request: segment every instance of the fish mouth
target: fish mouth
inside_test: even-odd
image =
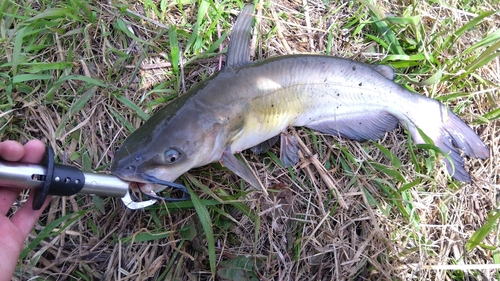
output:
[[[159,179],[154,176],[144,173],[137,174],[131,175],[125,173],[121,173],[115,172],[114,174],[120,178],[124,180],[130,182],[131,189],[138,191],[147,196],[153,199],[162,200],[166,202],[176,202],[188,200],[190,196],[187,189],[184,185],[173,182],[168,181]],[[178,191],[182,193],[182,196],[178,197],[166,197],[158,195],[157,192],[160,192],[166,188],[171,188],[173,192]]]
[[[176,202],[188,200],[191,197],[187,189],[184,185],[159,179],[151,175],[143,173],[139,175],[145,181],[135,181],[139,190],[145,195],[151,198],[165,201],[166,202]],[[182,198],[166,197],[160,196],[155,193],[152,188],[148,187],[150,184],[159,185],[164,188],[169,187],[175,190],[182,192]]]

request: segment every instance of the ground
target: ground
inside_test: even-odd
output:
[[[251,48],[254,60],[289,54],[327,54],[365,62],[391,65],[398,73],[395,81],[417,92],[442,101],[475,130],[492,151],[489,160],[467,159],[466,165],[473,178],[472,183],[461,183],[448,178],[434,150],[415,146],[401,127],[387,134],[380,140],[360,143],[299,128],[292,129],[290,133],[300,137],[302,157],[298,165],[288,169],[279,166],[279,144],[260,156],[245,150],[241,155],[257,173],[268,190],[268,196],[253,188],[217,163],[192,170],[177,180],[193,190],[193,200],[183,203],[155,205],[144,210],[127,210],[119,199],[82,195],[54,198],[27,241],[13,280],[394,280],[499,280],[498,201],[500,178],[498,119],[500,115],[499,15],[496,1],[457,0],[453,1],[275,1],[256,1],[257,20]],[[226,2],[184,0],[175,2],[159,1],[43,1],[5,1],[0,6],[3,16],[0,25],[0,139],[26,140],[38,137],[56,150],[57,161],[89,171],[108,172],[115,149],[155,111],[222,67],[231,27],[244,4],[238,1]]]

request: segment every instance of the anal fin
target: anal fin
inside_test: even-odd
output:
[[[386,132],[394,130],[398,123],[398,119],[387,112],[381,111],[379,112],[373,112],[348,116],[340,116],[334,119],[328,119],[314,122],[306,125],[306,127],[328,134],[337,135],[358,141],[373,140],[381,138]]]

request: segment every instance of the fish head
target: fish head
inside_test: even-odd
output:
[[[158,192],[163,190],[165,186],[149,183],[145,178],[152,176],[164,181],[173,181],[192,168],[200,166],[219,160],[224,150],[224,135],[221,124],[215,119],[193,110],[185,110],[181,113],[169,114],[169,110],[176,105],[167,105],[167,109],[163,109],[154,115],[142,126],[130,135],[116,152],[111,167],[112,173],[124,180],[140,183],[141,191],[146,193],[150,191]]]

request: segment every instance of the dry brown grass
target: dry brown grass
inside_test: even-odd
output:
[[[489,212],[497,208],[500,180],[498,119],[487,124],[472,126],[491,149],[491,158],[485,161],[470,160],[466,163],[474,179],[474,183],[456,185],[450,182],[443,169],[418,174],[410,157],[406,136],[400,128],[377,142],[399,157],[403,165],[399,171],[409,183],[417,178],[421,181],[399,197],[394,197],[403,184],[371,167],[369,161],[390,165],[390,161],[373,144],[353,142],[300,129],[294,130],[303,144],[301,162],[293,168],[293,174],[275,164],[269,156],[244,155],[270,189],[269,198],[248,188],[249,193],[240,199],[259,219],[251,219],[228,203],[209,210],[214,222],[218,269],[225,267],[223,262],[240,256],[249,257],[259,280],[491,280],[498,278],[498,229],[494,229],[483,242],[492,248],[478,247],[467,253],[464,245],[486,221]],[[5,124],[13,127],[2,138],[42,139],[55,148],[61,160],[86,169],[99,170],[112,159],[113,152],[129,133],[116,113],[137,128],[144,121],[116,98],[115,91],[137,104],[148,114],[164,104],[149,104],[165,93],[150,93],[151,88],[162,82],[171,91],[177,88],[177,80],[159,47],[168,47],[168,35],[156,36],[165,30],[157,23],[180,24],[183,18],[176,6],[168,8],[165,20],[148,15],[154,22],[123,16],[138,37],[146,41],[155,40],[154,47],[147,48],[129,38],[128,44],[104,33],[113,31],[112,27],[120,13],[117,9],[103,2],[94,2],[101,25],[87,25],[84,37],[77,37],[74,42],[75,68],[71,72],[101,79],[110,85],[107,89],[84,86],[80,81],[63,83],[50,104],[38,101],[43,94],[33,93],[31,98],[19,97],[20,106]],[[143,211],[128,211],[118,199],[77,196],[65,198],[55,198],[39,224],[45,225],[64,215],[73,213],[80,216],[61,232],[44,238],[19,265],[22,281],[36,275],[41,280],[212,280],[208,260],[206,240],[194,209],[165,208],[162,204]],[[328,30],[333,26],[331,54],[363,61],[379,61],[387,55],[376,43],[367,43],[362,32],[374,32],[368,27],[353,36],[353,31],[368,20],[366,9],[354,2],[332,3],[328,9],[321,1],[276,1],[263,3],[258,10],[258,33],[254,39],[257,59],[287,54],[324,53],[328,42]],[[481,115],[498,108],[498,86],[500,82],[500,62],[496,59],[474,74],[490,82],[470,83],[460,90],[477,94],[451,102],[450,107],[460,106],[460,116],[469,123]],[[417,3],[428,33],[441,32],[447,36],[474,16],[464,12],[451,3],[449,7],[437,4]],[[187,180],[192,183],[194,177],[218,196],[237,193],[241,182],[237,177],[215,164],[188,172]],[[220,58],[212,57],[186,64],[181,80],[187,88],[218,70]],[[496,14],[457,41],[452,53],[443,53],[440,59],[444,61],[460,53],[483,37],[483,33],[498,29],[500,18]],[[69,114],[63,101],[73,100],[80,86],[94,92],[81,110]],[[456,87],[447,82],[418,89],[424,94],[439,96],[448,94]],[[391,4],[384,1],[377,1],[378,8],[385,13],[402,15],[409,3]],[[57,61],[68,52],[57,45],[46,50],[44,60]],[[196,5],[185,5],[184,13],[189,21],[196,22]],[[149,12],[138,2],[128,8],[146,17]],[[133,54],[134,60],[121,60],[114,48]],[[165,236],[149,241],[137,241],[147,233]],[[213,201],[212,196],[198,189],[200,198]],[[498,4],[484,3],[483,9],[499,9]],[[360,21],[350,26],[346,25],[357,13]],[[426,162],[426,152],[419,151],[420,162]],[[397,208],[398,202],[408,213],[407,217]],[[272,151],[279,156],[277,146]]]

